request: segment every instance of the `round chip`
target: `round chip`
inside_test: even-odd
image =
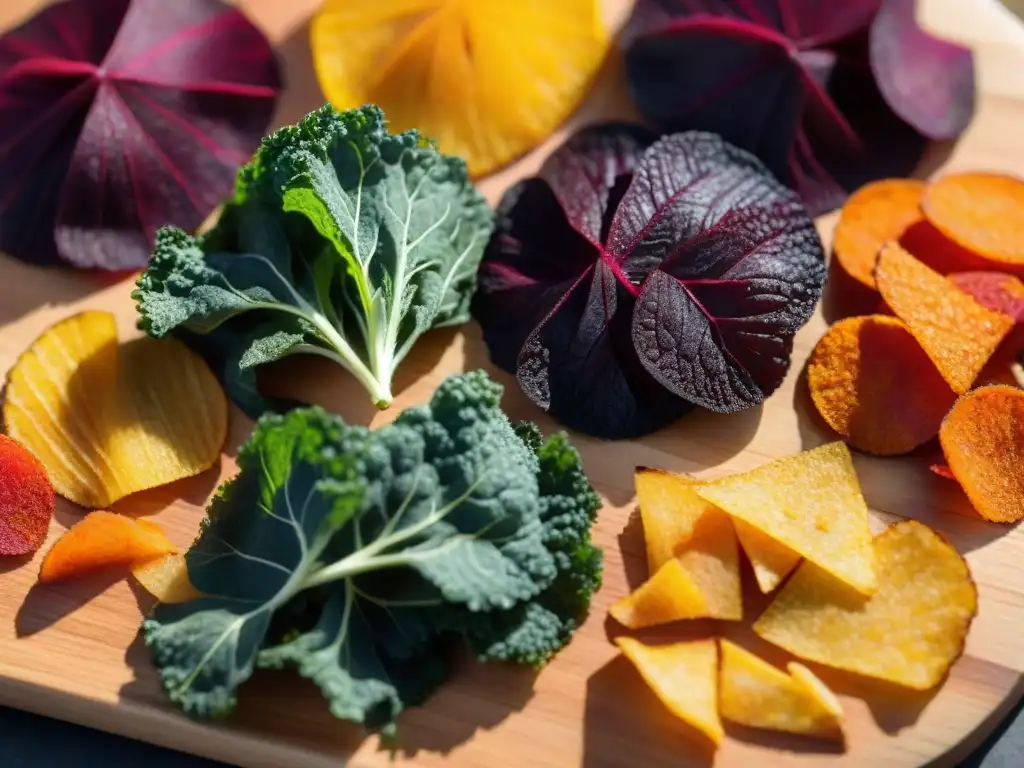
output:
[[[952,474],[960,484],[977,512],[986,519],[998,522],[1013,522],[1024,518],[1024,390],[1004,385],[995,385],[977,389],[960,398],[943,421],[939,435],[942,448]]]
[[[844,319],[832,326],[821,338],[811,354],[808,365],[808,380],[812,400],[825,421],[853,447],[866,453],[883,456],[907,453],[935,436],[945,415],[956,400],[955,394],[903,322],[893,317],[873,315]]]
[[[46,537],[55,506],[55,494],[42,464],[19,443],[4,435],[0,435],[0,556],[13,556],[29,554],[39,549]]]
[[[1024,181],[1011,176],[992,173],[974,172],[948,175],[929,185],[925,191],[922,201],[923,212],[932,225],[957,244],[993,262],[1024,267]]]

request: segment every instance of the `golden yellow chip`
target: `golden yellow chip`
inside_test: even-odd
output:
[[[800,562],[801,555],[737,517],[733,522],[735,532],[739,542],[751,563],[756,580],[761,591],[766,594],[774,590],[778,585]]]
[[[705,618],[710,616],[709,606],[691,577],[676,558],[667,562],[649,579],[636,590],[613,605],[609,610],[611,616],[628,628],[637,629],[684,619]]]
[[[756,469],[697,486],[696,492],[734,517],[745,522],[864,593],[872,593],[877,587],[867,507],[862,495],[849,451],[843,443],[838,442],[773,461]]]
[[[971,622],[977,611],[977,592],[964,559],[936,533],[919,522],[907,520],[890,527],[874,539],[876,563],[880,576],[878,589],[870,598],[857,593],[809,561],[801,566],[754,626],[756,634],[801,658],[924,691],[939,684],[961,654]]]
[[[719,684],[719,703],[721,718],[750,727],[830,738],[842,738],[839,716],[832,708],[823,705],[817,694],[811,692],[805,683],[797,680],[733,643],[723,639],[720,643],[721,662]]]
[[[161,602],[167,604],[188,602],[202,595],[190,582],[184,553],[174,553],[136,565],[132,569],[132,574],[144,589]]]
[[[108,312],[86,311],[68,318],[47,329],[18,360],[9,374],[2,414],[7,433],[26,447],[43,463],[55,490],[69,500],[88,508],[103,508],[132,493],[193,476],[211,467],[218,459],[227,434],[228,407],[224,393],[203,360],[177,341],[143,338],[119,345],[114,317]]]
[[[843,710],[840,702],[833,692],[815,675],[805,666],[797,662],[789,662],[786,667],[793,681],[804,688],[824,709],[832,714],[839,721],[843,716]]]
[[[717,745],[723,740],[724,734],[717,707],[718,663],[717,643],[712,639],[655,646],[646,645],[632,638],[619,637],[616,642],[623,654],[633,663],[652,690],[673,714],[703,732]]]
[[[707,617],[739,621],[742,617],[742,602],[738,550],[735,533],[729,516],[694,493],[695,479],[662,471],[642,468],[636,472],[637,496],[643,521],[650,573],[655,574],[670,560],[677,559],[705,600]],[[669,617],[667,621],[694,616]],[[670,582],[664,580],[659,584],[667,588]]]

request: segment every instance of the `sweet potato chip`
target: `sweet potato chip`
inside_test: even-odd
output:
[[[1024,390],[1004,385],[995,385],[977,389],[960,398],[946,417],[940,430],[940,443],[952,474],[960,484],[977,512],[986,519],[999,522],[1013,522],[1024,518]]]
[[[177,552],[133,565],[132,574],[142,587],[162,603],[168,604],[188,602],[203,595],[190,582],[184,553]]]
[[[829,426],[845,438],[849,445],[864,452],[882,456],[906,453],[936,436],[943,418],[957,398],[955,394],[902,321],[879,315],[846,318],[833,325],[816,344],[808,363],[808,380],[811,397],[818,411]]]
[[[736,518],[745,522],[812,562],[817,564],[861,592],[870,593],[877,587],[872,551],[868,512],[847,447],[840,441],[773,461],[756,469],[696,486],[698,494]]]
[[[867,287],[875,288],[874,269],[877,255],[881,247],[890,240],[898,240],[907,228],[922,218],[920,206],[925,187],[924,181],[910,179],[884,179],[863,186],[849,197],[843,207],[833,237],[833,253],[838,262],[849,275]]]
[[[766,594],[774,590],[783,579],[795,568],[802,558],[799,554],[763,532],[740,519],[735,517],[733,524],[738,539],[751,564],[756,580],[761,591]]]
[[[693,490],[697,480],[663,471],[641,468],[636,473],[637,496],[643,522],[650,572],[654,576],[670,559],[677,559],[704,599],[708,617],[737,620],[742,619],[742,602],[738,550],[735,533],[729,516],[701,498]],[[680,616],[667,619],[688,618],[693,616]]]
[[[710,617],[710,607],[692,578],[677,559],[672,559],[661,566],[655,574],[632,593],[616,602],[609,610],[610,615],[629,629],[639,629],[680,620]]]
[[[704,733],[717,745],[724,739],[724,731],[718,714],[718,663],[717,642],[712,639],[655,646],[645,644],[629,637],[618,637],[616,642],[625,657],[633,663],[652,690],[672,713]]]
[[[1017,323],[1024,323],[1024,284],[1017,277],[1000,272],[982,271],[952,273],[947,278],[961,290],[969,294],[980,304],[988,309],[1010,316]]]
[[[749,727],[788,732],[827,738],[843,738],[840,721],[841,713],[822,703],[821,692],[810,688],[808,683],[785,673],[746,650],[722,638],[720,642],[719,703],[721,718]],[[824,684],[815,678],[817,684],[824,688]]]
[[[143,520],[137,520],[107,511],[95,511],[88,514],[64,533],[44,557],[39,576],[39,582],[50,583],[115,566],[127,566],[151,560],[177,551],[158,524]]]
[[[0,435],[0,556],[18,556],[34,552],[42,545],[48,532],[55,505],[55,494],[42,464],[16,441],[4,435]]]
[[[909,520],[894,524],[874,539],[874,550],[880,579],[877,591],[870,598],[858,593],[811,563],[803,563],[754,626],[755,633],[801,658],[924,691],[938,684],[962,652],[970,624],[977,611],[977,592],[964,559],[940,536],[919,522]]]
[[[88,311],[67,318],[45,331],[19,359],[10,372],[2,415],[7,432],[34,453],[45,467],[57,493],[87,508],[102,508],[132,493],[201,473],[216,462],[227,433],[227,402],[221,388],[203,361],[177,341],[141,338],[119,346],[114,316],[106,312]]]
[[[974,172],[948,175],[929,185],[925,191],[922,201],[922,209],[927,220],[953,242],[993,262],[1017,266],[1024,265],[1024,181],[1015,177],[991,173]]]
[[[908,328],[954,391],[960,394],[967,391],[1001,342],[1014,326],[1013,318],[985,308],[966,293],[960,290],[949,280],[920,262],[896,243],[889,243],[880,251],[876,268],[876,282],[882,297]]]

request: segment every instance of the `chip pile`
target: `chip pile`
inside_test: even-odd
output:
[[[1019,358],[1024,349],[1024,262],[1024,180],[983,172],[948,175],[934,182],[892,179],[867,185],[850,198],[836,227],[833,250],[836,263],[852,277],[878,293],[878,314],[840,319],[822,336],[811,355],[807,373],[811,399],[824,421],[854,449],[880,457],[907,454],[939,437],[947,461],[930,467],[936,474],[958,480],[976,511],[989,521],[1012,522],[1024,518],[1024,464],[1019,461],[1023,436],[1014,406],[1024,384]]]
[[[977,590],[964,559],[934,531],[917,521],[905,520],[872,537],[869,516],[847,445],[835,442],[741,473],[709,481],[638,467],[636,485],[651,578],[610,608],[611,615],[631,630],[693,618],[743,619],[736,542],[752,564],[759,588],[767,594],[786,581],[752,628],[758,636],[801,659],[922,691],[937,687],[960,656],[977,607]],[[783,671],[730,640],[711,638],[657,645],[619,636],[617,644],[658,697],[673,713],[718,745],[724,737],[723,720],[750,727],[843,741],[842,706],[823,681],[795,660]],[[962,397],[946,422],[980,397],[1006,397],[1004,390],[992,386]],[[997,474],[976,471],[960,480],[989,494]],[[1024,391],[1020,393],[1019,413],[1024,426]],[[1015,439],[1007,427],[1006,440]]]

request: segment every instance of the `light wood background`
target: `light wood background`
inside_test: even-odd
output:
[[[797,338],[792,371],[781,389],[762,407],[731,416],[697,413],[645,440],[612,444],[577,436],[587,469],[607,502],[594,533],[606,556],[606,578],[588,621],[567,649],[535,679],[524,670],[465,663],[428,704],[401,718],[402,760],[414,765],[505,766],[744,766],[902,766],[951,763],[976,745],[1020,696],[1024,656],[1024,540],[1019,529],[985,523],[975,516],[956,486],[927,472],[928,456],[882,460],[856,456],[856,463],[877,529],[896,517],[916,517],[943,532],[968,559],[980,591],[980,609],[963,656],[938,694],[914,695],[815,667],[840,695],[848,715],[848,749],[844,755],[807,742],[732,728],[716,757],[690,729],[670,717],[609,642],[618,629],[606,616],[607,607],[645,577],[642,535],[634,501],[632,469],[639,464],[711,476],[739,470],[834,439],[813,415],[801,385],[804,360],[826,325],[820,311]],[[0,563],[0,702],[253,768],[338,766],[351,756],[353,766],[385,765],[388,759],[375,740],[330,717],[316,691],[291,676],[261,675],[243,688],[239,713],[227,728],[191,723],[166,705],[147,651],[136,635],[148,599],[126,581],[111,577],[43,588],[35,585],[39,558]],[[997,169],[1024,174],[1024,28],[994,0],[930,0],[920,5],[927,26],[976,46],[982,95],[976,120],[944,167]],[[52,322],[86,307],[115,312],[126,337],[134,333],[129,281],[104,287],[93,277],[31,268],[0,256],[0,372],[5,372],[32,339]],[[288,365],[289,392],[337,410],[353,423],[383,423],[404,407],[424,400],[449,372],[490,365],[477,326],[432,334],[423,340],[398,375],[395,408],[380,415],[345,375],[310,361]],[[248,11],[281,47],[290,87],[282,102],[278,123],[293,121],[320,102],[306,44],[307,22],[317,0],[245,0]],[[130,499],[116,507],[127,514],[151,514],[183,548],[192,540],[207,497],[234,469],[232,455],[252,426],[236,413],[222,464],[200,477]],[[619,63],[613,58],[602,72],[599,86],[571,124],[628,114]],[[657,632],[658,638],[681,638],[722,631],[776,662],[786,658],[742,629],[698,622]],[[512,180],[533,170],[565,133],[482,185],[492,202]],[[555,426],[524,398],[509,375],[491,371],[507,386],[504,404],[512,419],[536,419],[547,432]],[[4,0],[0,5],[0,29],[40,6],[39,0]],[[62,501],[51,529],[51,540],[80,517],[81,511]],[[609,19],[618,24],[629,10],[624,0],[607,0]],[[747,588],[747,615],[754,619],[764,604]],[[819,223],[827,241],[835,219],[832,215]],[[278,389],[285,377],[271,374],[268,385]]]

